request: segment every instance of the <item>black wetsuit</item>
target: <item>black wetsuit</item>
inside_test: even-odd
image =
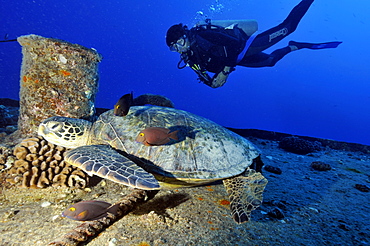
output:
[[[185,61],[192,66],[192,64],[198,64],[204,70],[215,73],[221,72],[225,66],[234,67],[237,65],[248,67],[260,67],[273,66],[288,53],[292,51],[289,46],[276,50],[270,54],[263,53],[262,51],[270,47],[280,41],[295,30],[298,24],[314,0],[302,0],[290,13],[286,19],[281,24],[262,33],[257,35],[251,44],[243,58],[237,63],[238,56],[244,49],[248,36],[237,26],[232,29],[226,29],[225,33],[221,33],[215,29],[207,28],[206,25],[199,27],[195,27],[189,30],[190,50],[187,54]]]
[[[237,65],[236,58],[243,49],[248,37],[243,30],[236,26],[232,29],[224,29],[223,27],[215,26],[211,24],[207,24],[192,28],[189,32],[188,37],[190,41],[190,50],[186,53],[187,57],[187,62],[200,65],[202,69],[214,73],[219,73],[226,66],[234,67]]]

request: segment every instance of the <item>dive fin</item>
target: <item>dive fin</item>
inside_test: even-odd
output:
[[[295,46],[299,49],[305,48],[312,49],[319,49],[334,48],[339,47],[337,46],[343,42],[338,41],[334,42],[318,43],[304,43],[292,41],[290,41],[288,45]]]

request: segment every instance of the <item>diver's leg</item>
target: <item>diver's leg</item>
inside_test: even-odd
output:
[[[265,67],[270,63],[269,60],[271,59],[270,55],[262,52],[260,52],[260,53],[249,56],[244,56],[242,60],[237,64],[238,66],[251,67],[256,67],[254,68],[261,67]]]
[[[270,55],[271,57],[270,64],[267,66],[271,67],[273,66],[286,55],[292,51],[296,50],[295,47],[289,46],[273,51]]]
[[[270,54],[266,54],[262,52],[254,55],[249,56],[245,56],[237,65],[241,66],[250,67],[271,67],[273,66],[281,59],[286,55],[292,51],[293,51],[298,49],[294,46],[288,46],[274,51]]]
[[[253,55],[251,54],[256,54],[266,49],[275,44],[291,33],[295,31],[300,21],[307,11],[310,6],[314,0],[303,0],[296,6],[295,6],[286,19],[282,23],[277,26],[257,35],[248,50],[246,56]]]
[[[313,49],[317,49],[336,48],[341,42],[340,41],[320,43],[304,43],[300,42],[290,41],[288,46],[274,51],[270,54],[266,54],[262,52],[249,56],[245,56],[237,65],[241,66],[250,67],[270,67],[274,66],[277,62],[290,52],[304,48]]]

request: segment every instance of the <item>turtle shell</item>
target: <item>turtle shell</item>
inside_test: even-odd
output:
[[[162,176],[164,183],[167,178],[173,178],[177,180],[197,180],[198,184],[204,181],[209,181],[226,178],[238,175],[245,171],[252,163],[255,158],[259,156],[259,152],[248,140],[205,118],[177,109],[163,107],[143,106],[131,107],[129,113],[123,117],[114,116],[113,110],[108,111],[101,115],[93,125],[92,129],[91,144],[107,144],[120,151],[134,161],[148,172],[153,173],[159,181]],[[138,133],[148,127],[163,127],[174,131],[178,130],[178,141],[173,140],[167,144],[158,146],[146,146],[135,141]]]

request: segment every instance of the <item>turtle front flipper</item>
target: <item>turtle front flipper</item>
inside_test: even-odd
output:
[[[238,176],[223,180],[224,185],[229,195],[230,201],[230,207],[233,219],[239,224],[244,222],[249,221],[251,212],[262,204],[262,194],[264,189],[267,184],[267,179],[262,176],[262,174],[252,169],[247,169],[244,173]]]
[[[100,177],[104,178],[135,188],[150,190],[159,189],[160,187],[158,182],[153,175],[147,172],[129,159],[123,156],[109,146],[105,145],[87,145],[89,146],[84,146],[68,151],[65,157],[65,161],[83,170],[89,174],[94,174]]]

